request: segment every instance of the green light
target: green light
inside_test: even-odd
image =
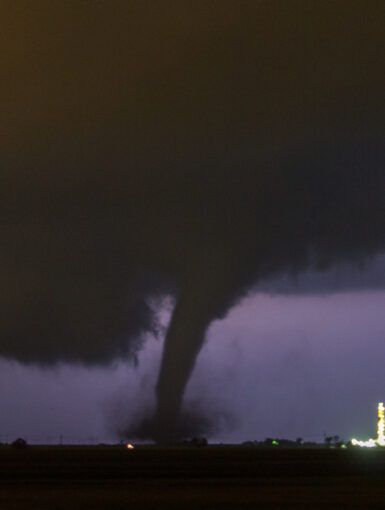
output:
[[[273,445],[277,445],[280,443],[278,441],[274,440],[272,442]]]

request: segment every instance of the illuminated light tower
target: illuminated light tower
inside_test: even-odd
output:
[[[385,410],[384,406],[382,402],[381,401],[378,405],[378,416],[377,437],[377,444],[382,445],[380,446],[385,446],[385,438],[384,434],[385,428],[385,419],[384,414]]]
[[[367,447],[372,448],[378,446],[385,446],[385,408],[383,402],[379,402],[378,405],[378,414],[377,435],[377,439],[370,439],[366,441],[361,441],[354,439],[351,440],[352,445],[363,447]]]

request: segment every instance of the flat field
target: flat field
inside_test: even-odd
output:
[[[385,450],[295,449],[264,449],[224,446],[164,448],[138,445],[133,451],[120,447],[44,447],[32,446],[25,450],[17,450],[7,447],[0,447],[0,509],[42,510],[103,509],[137,509],[146,508],[186,510],[190,508],[211,509],[282,508],[299,509],[304,508],[385,509]]]

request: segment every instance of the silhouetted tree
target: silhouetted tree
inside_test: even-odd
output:
[[[28,444],[26,440],[22,438],[19,438],[17,439],[11,443],[11,446],[16,449],[24,449],[28,447]]]

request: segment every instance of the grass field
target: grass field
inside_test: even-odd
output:
[[[373,450],[303,449],[260,449],[224,446],[201,448],[176,447],[168,448],[144,446],[129,450],[119,447],[35,447],[24,450],[15,450],[9,447],[0,448],[0,510],[17,509],[109,509],[132,508],[184,509],[195,508],[213,509],[276,508],[308,508],[385,509],[385,451]]]

